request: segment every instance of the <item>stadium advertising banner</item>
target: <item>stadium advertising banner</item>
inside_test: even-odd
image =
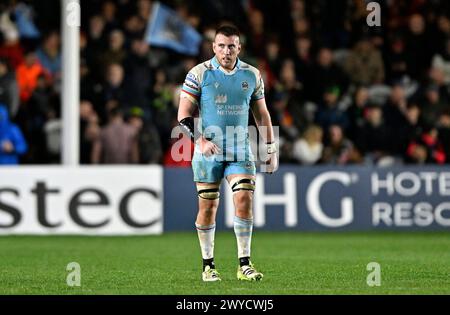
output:
[[[141,167],[97,167],[68,168],[64,167],[6,167],[0,169],[0,234],[71,234],[104,235],[154,234],[163,233],[162,168],[157,166]]]
[[[256,228],[262,230],[283,230],[288,229],[310,231],[337,230],[371,230],[378,229],[401,230],[450,230],[450,168],[446,167],[379,168],[363,167],[314,167],[282,166],[277,173],[270,175],[258,174],[254,202],[254,223]],[[164,177],[165,187],[165,231],[193,229],[197,208],[196,191],[192,179],[191,170],[166,169]],[[217,229],[232,228],[234,211],[231,191],[228,186],[222,184],[221,190],[222,196],[217,222]]]
[[[193,230],[198,207],[197,192],[192,179],[192,169],[164,168],[156,166],[91,167],[75,168],[51,167],[22,167],[2,168],[0,174],[0,234],[65,234],[112,235],[157,234],[167,231]],[[334,231],[387,229],[392,230],[450,230],[450,167],[397,168],[343,167],[312,167],[282,166],[274,175],[258,174],[253,206],[255,227],[260,230]],[[216,223],[219,230],[233,228],[234,207],[230,187],[223,182],[221,189],[221,199]]]

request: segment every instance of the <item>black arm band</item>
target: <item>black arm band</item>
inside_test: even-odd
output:
[[[192,117],[186,117],[179,122],[180,127],[181,125],[182,130],[185,134],[191,138],[191,141],[195,143],[195,142],[200,136],[199,132],[196,132],[194,126],[194,118]]]

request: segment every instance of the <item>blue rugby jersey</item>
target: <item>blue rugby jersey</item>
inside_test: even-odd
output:
[[[248,121],[251,102],[264,98],[264,84],[259,71],[254,67],[238,59],[235,68],[230,72],[223,69],[215,57],[194,67],[187,75],[182,88],[182,96],[186,97],[199,106],[202,133],[205,138],[209,138],[222,149],[224,153],[235,155],[244,152],[251,155],[248,138]],[[233,127],[236,132],[237,136],[233,134]]]

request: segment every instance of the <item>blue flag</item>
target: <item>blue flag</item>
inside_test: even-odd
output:
[[[158,2],[155,2],[153,8],[151,17],[147,29],[146,40],[150,45],[168,48],[180,53],[188,55],[197,55],[199,52],[199,47],[203,37],[192,27],[180,18],[175,11]]]
[[[32,9],[28,5],[20,4],[16,6],[15,11],[16,24],[19,31],[20,36],[22,37],[35,39],[40,37],[40,33],[33,21],[32,14]]]

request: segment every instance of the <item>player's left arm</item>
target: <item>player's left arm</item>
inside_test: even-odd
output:
[[[266,105],[265,98],[261,98],[252,102],[251,107],[254,118],[258,128],[262,136],[265,143],[274,143],[274,137],[273,128],[270,115]]]
[[[263,139],[267,149],[268,158],[266,162],[266,167],[262,169],[270,174],[274,172],[278,169],[278,159],[273,127],[270,115],[264,97],[255,100],[251,102],[251,109],[256,123],[260,133]]]

